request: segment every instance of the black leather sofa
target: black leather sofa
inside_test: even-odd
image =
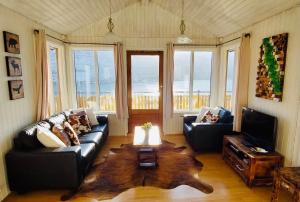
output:
[[[183,133],[187,141],[195,152],[218,152],[222,150],[223,140],[224,135],[232,134],[233,122],[233,117],[231,114],[231,112],[221,107],[219,112],[220,120],[216,123],[194,123],[198,115],[184,115],[183,120]]]
[[[46,148],[37,140],[37,127],[43,127],[48,129],[52,128],[54,124],[59,124],[65,121],[70,112],[66,111],[61,113],[54,115],[49,118],[29,126],[20,131],[14,139],[14,144],[13,149],[6,154],[6,162],[7,174],[10,190],[18,192],[24,192],[36,189],[76,189],[80,184],[98,152],[106,141],[109,132],[107,115],[96,116],[99,123],[100,124],[92,126],[92,131],[83,135],[79,138],[81,145],[73,146],[62,148]]]

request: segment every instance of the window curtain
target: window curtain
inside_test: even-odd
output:
[[[174,112],[173,105],[173,89],[174,71],[174,45],[173,43],[169,43],[167,46],[167,62],[166,81],[166,97],[165,112],[165,116],[167,119],[173,117],[173,110]]]
[[[241,123],[242,107],[248,105],[248,85],[249,81],[250,59],[250,35],[248,34],[243,34],[241,38],[241,44],[239,50],[239,62],[237,72],[237,81],[235,90],[234,95],[235,100],[234,101],[234,107],[233,111],[234,115],[234,124],[233,128],[236,132],[241,130]]]
[[[47,50],[45,34],[45,30],[36,30],[34,31],[35,41],[35,57],[36,81],[36,85],[37,107],[37,118],[36,116],[37,121],[41,120],[47,117],[48,111],[48,96],[49,74],[48,70],[49,71],[47,63]]]
[[[128,117],[127,96],[124,87],[126,86],[126,82],[124,79],[123,54],[123,46],[121,43],[117,43],[114,47],[114,55],[115,73],[115,77],[116,81],[115,88],[116,111],[116,115],[118,119],[124,119],[128,118]]]

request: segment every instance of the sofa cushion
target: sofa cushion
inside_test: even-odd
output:
[[[220,118],[218,122],[223,123],[231,123],[232,121],[231,112],[223,108],[222,107],[219,113]]]
[[[208,111],[207,111],[201,121],[203,123],[216,123],[220,118],[221,117],[217,114],[218,115],[213,114],[210,110]]]
[[[44,129],[40,127],[37,130],[37,137],[40,142],[46,147],[51,148],[55,148],[66,147],[66,145],[54,134],[48,129]]]
[[[62,125],[64,125],[62,124],[66,121],[66,117],[64,113],[59,113],[51,116],[47,119],[45,121],[49,122],[52,126],[52,127],[57,124]]]
[[[52,131],[66,146],[71,146],[71,142],[68,135],[64,130],[64,127],[62,125],[58,124],[57,124],[53,126]]]
[[[94,144],[98,145],[100,144],[102,140],[103,134],[102,132],[95,132],[91,133],[86,133],[86,134],[79,137],[79,140],[81,144],[84,143],[96,143]]]
[[[65,120],[63,127],[64,125],[64,131],[68,136],[73,146],[74,145],[79,145],[80,143],[79,138],[78,140],[78,136],[70,124],[66,121]]]
[[[104,125],[94,125],[91,127],[91,131],[89,132],[104,132],[108,129],[108,125],[106,124]]]
[[[91,131],[91,128],[88,117],[85,111],[81,111],[73,114],[70,114],[68,118],[68,121],[78,135],[83,134],[81,133],[86,133]]]

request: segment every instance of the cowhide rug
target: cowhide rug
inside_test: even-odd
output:
[[[101,200],[113,198],[122,192],[131,188],[142,186],[152,186],[167,189],[172,189],[182,185],[187,185],[195,188],[207,194],[213,192],[213,187],[199,180],[198,173],[204,165],[190,153],[182,151],[187,147],[175,147],[175,144],[163,140],[163,144],[157,148],[158,167],[151,169],[142,169],[138,167],[137,156],[137,148],[130,144],[125,144],[118,148],[112,148],[109,153],[101,163],[94,165],[90,172],[76,192],[69,193],[62,196],[60,200],[67,200],[79,197],[86,197]]]

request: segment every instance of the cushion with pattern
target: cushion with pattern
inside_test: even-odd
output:
[[[79,142],[78,136],[70,124],[66,121],[65,123],[64,121],[64,130],[67,135],[68,135],[70,140],[73,145],[80,145],[80,140]]]
[[[63,126],[59,124],[55,124],[52,129],[52,132],[67,146],[71,146],[71,142],[68,135],[64,130],[64,127]]]
[[[81,135],[79,134],[90,132],[91,130],[90,122],[87,115],[85,111],[79,111],[81,112],[74,113],[69,115],[68,120],[68,121],[74,130],[77,134],[77,135]]]
[[[201,122],[206,123],[216,123],[220,118],[220,116],[218,115],[213,114],[211,111],[207,111],[205,115],[203,117],[201,121]]]

